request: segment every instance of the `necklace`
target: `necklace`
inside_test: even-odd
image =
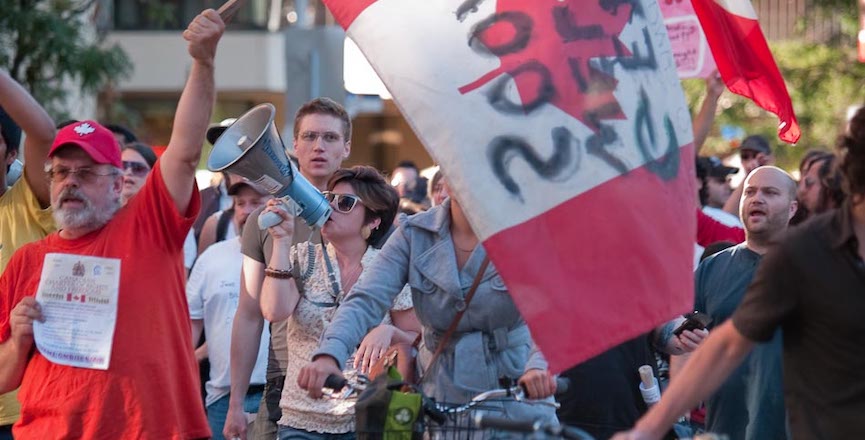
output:
[[[451,240],[453,244],[455,249],[464,253],[472,253],[479,243],[477,239],[475,237],[474,243],[469,249],[465,249],[459,246],[457,243],[456,237],[452,235]]]
[[[341,272],[341,286],[343,291],[350,290],[350,287],[356,282],[360,275],[362,270],[362,265],[360,262],[349,272]]]
[[[474,251],[474,250],[477,245],[474,245],[476,246],[472,248],[467,250],[461,248],[454,243],[454,247],[459,251],[466,253],[470,253]]]

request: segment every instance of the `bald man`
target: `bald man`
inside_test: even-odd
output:
[[[714,330],[671,383],[661,402],[654,407],[638,422],[635,430],[615,438],[620,439],[660,439],[673,421],[702,399],[707,401],[707,430],[737,439],[787,439],[782,376],[782,361],[783,349],[780,329],[766,341],[752,341],[740,333],[729,319],[743,299],[763,257],[773,246],[781,241],[798,206],[796,200],[797,184],[787,172],[773,166],[763,166],[753,170],[745,180],[738,210],[747,236],[743,243],[715,254],[701,263],[695,275],[695,309],[713,317]],[[717,359],[724,359],[723,365],[729,368],[720,368]],[[713,362],[700,362],[711,357]]]
[[[715,254],[701,263],[695,274],[695,310],[708,314],[713,319],[710,330],[728,320],[742,300],[764,255],[773,244],[780,241],[797,209],[795,181],[785,172],[770,165],[755,169],[747,179],[740,201],[740,215],[746,238],[744,242]],[[755,440],[785,440],[787,436],[782,374],[782,343],[781,330],[777,329],[769,341],[756,345],[754,349],[706,402],[706,428],[708,432],[723,433],[734,439]]]

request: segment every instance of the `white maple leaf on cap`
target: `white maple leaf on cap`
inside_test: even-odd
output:
[[[87,124],[86,122],[79,125],[74,128],[74,131],[81,136],[83,136],[94,132],[95,128],[88,123]]]

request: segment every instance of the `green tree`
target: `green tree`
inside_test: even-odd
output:
[[[70,86],[89,94],[95,94],[114,81],[128,77],[132,70],[132,62],[119,46],[106,47],[103,43],[103,33],[97,30],[94,21],[98,0],[0,0],[0,68],[6,69],[12,77],[27,87],[37,100],[58,120],[67,119],[68,115],[63,105]]]

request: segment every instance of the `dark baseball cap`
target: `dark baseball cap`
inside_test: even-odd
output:
[[[227,187],[227,194],[233,196],[237,194],[243,187],[248,187],[252,189],[256,192],[263,196],[269,195],[269,193],[261,186],[243,177],[236,175],[231,175],[230,179],[231,183]]]
[[[740,151],[749,150],[754,151],[760,153],[768,154],[772,154],[771,148],[769,143],[767,139],[760,135],[752,135],[745,138],[742,142],[739,148]]]
[[[206,134],[206,138],[208,142],[214,145],[219,137],[223,134],[223,132],[235,122],[238,118],[227,118],[216,124],[211,124],[208,128]]]
[[[714,177],[724,179],[730,175],[736,174],[739,170],[738,168],[724,165],[718,157],[712,156],[708,157],[697,157],[696,168],[697,175],[700,179],[704,179],[708,177]]]

